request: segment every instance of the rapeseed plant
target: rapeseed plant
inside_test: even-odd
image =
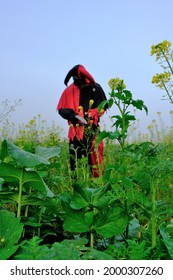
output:
[[[150,54],[156,56],[156,60],[161,66],[164,71],[163,73],[158,74],[158,73],[154,75],[152,79],[152,83],[156,85],[157,87],[166,92],[167,93],[163,95],[163,99],[168,99],[173,105],[173,85],[172,81],[173,73],[173,50],[171,49],[172,43],[166,40],[165,40],[160,43],[155,45],[153,45],[151,46],[151,50]]]

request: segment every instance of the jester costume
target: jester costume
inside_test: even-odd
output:
[[[95,148],[95,144],[96,138],[99,132],[99,122],[100,118],[108,107],[106,105],[99,113],[98,109],[98,105],[103,101],[107,99],[104,92],[100,85],[96,83],[94,79],[82,65],[77,65],[70,70],[65,78],[64,83],[67,87],[63,92],[57,106],[57,109],[60,115],[65,119],[67,119],[69,126],[68,136],[69,142],[70,162],[71,170],[75,170],[76,164],[76,160],[84,156],[88,158],[88,162],[91,167],[93,176],[98,177],[102,174],[103,170],[103,141],[100,142],[97,151]],[[71,77],[73,77],[73,82],[69,87],[67,85]]]

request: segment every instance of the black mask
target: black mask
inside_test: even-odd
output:
[[[80,88],[84,86],[86,84],[84,79],[74,76],[73,78],[74,82],[74,85]]]

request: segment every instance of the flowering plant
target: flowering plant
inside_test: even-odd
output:
[[[155,55],[156,57],[156,61],[158,61],[162,68],[163,68],[164,72],[159,74],[157,72],[152,78],[152,83],[156,85],[159,88],[165,91],[167,95],[163,95],[163,99],[168,98],[173,105],[173,84],[171,80],[173,75],[173,63],[172,65],[173,59],[173,50],[171,50],[171,45],[172,45],[169,41],[165,40],[164,41],[156,45],[152,45],[151,48],[151,55]]]

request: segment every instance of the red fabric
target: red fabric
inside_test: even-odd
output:
[[[93,143],[91,151],[90,160],[90,164],[92,167],[92,173],[93,177],[100,177],[100,175],[102,175],[104,171],[104,160],[103,155],[104,149],[104,145],[103,141],[100,142],[98,146],[98,150],[95,150],[95,142],[96,138],[93,142]]]
[[[70,108],[74,110],[75,112],[76,113],[81,116],[84,117],[84,114],[82,106],[80,109],[79,105],[80,93],[80,89],[74,85],[74,83],[69,86],[69,87],[65,89],[61,96],[61,97],[57,106],[57,110],[65,108]],[[84,127],[80,125],[78,126],[73,126],[69,120],[68,122],[70,126],[69,127],[68,137],[70,141],[71,139],[73,142],[73,140],[75,136],[80,140],[84,139],[83,138],[84,132]],[[91,119],[97,127],[99,119],[98,109],[96,108],[94,109],[89,109],[88,114],[90,115],[89,120],[89,125],[90,123],[90,117]]]
[[[84,132],[84,126],[82,125],[76,125],[75,129],[76,133],[76,136],[78,140],[83,140]]]
[[[95,83],[95,80],[94,79],[88,71],[81,65],[79,65],[78,70],[78,75],[80,78],[84,77],[87,84],[88,83]]]
[[[79,101],[80,95],[80,89],[73,84],[75,83],[72,83],[69,87],[64,90],[62,94],[58,104],[57,106],[57,110],[65,108],[69,108],[73,109],[77,114],[78,112]]]
[[[73,124],[70,124],[68,134],[68,139],[73,141],[74,137],[76,136],[76,132],[75,128]]]
[[[62,108],[72,108],[77,114],[78,112],[79,101],[80,95],[80,89],[72,83],[69,87],[65,89],[61,96],[61,97],[57,106],[57,110],[61,109]],[[84,77],[86,81],[86,83],[91,83],[89,82],[95,83],[95,81],[94,79],[85,68],[81,65],[78,68],[78,73],[79,77]]]

